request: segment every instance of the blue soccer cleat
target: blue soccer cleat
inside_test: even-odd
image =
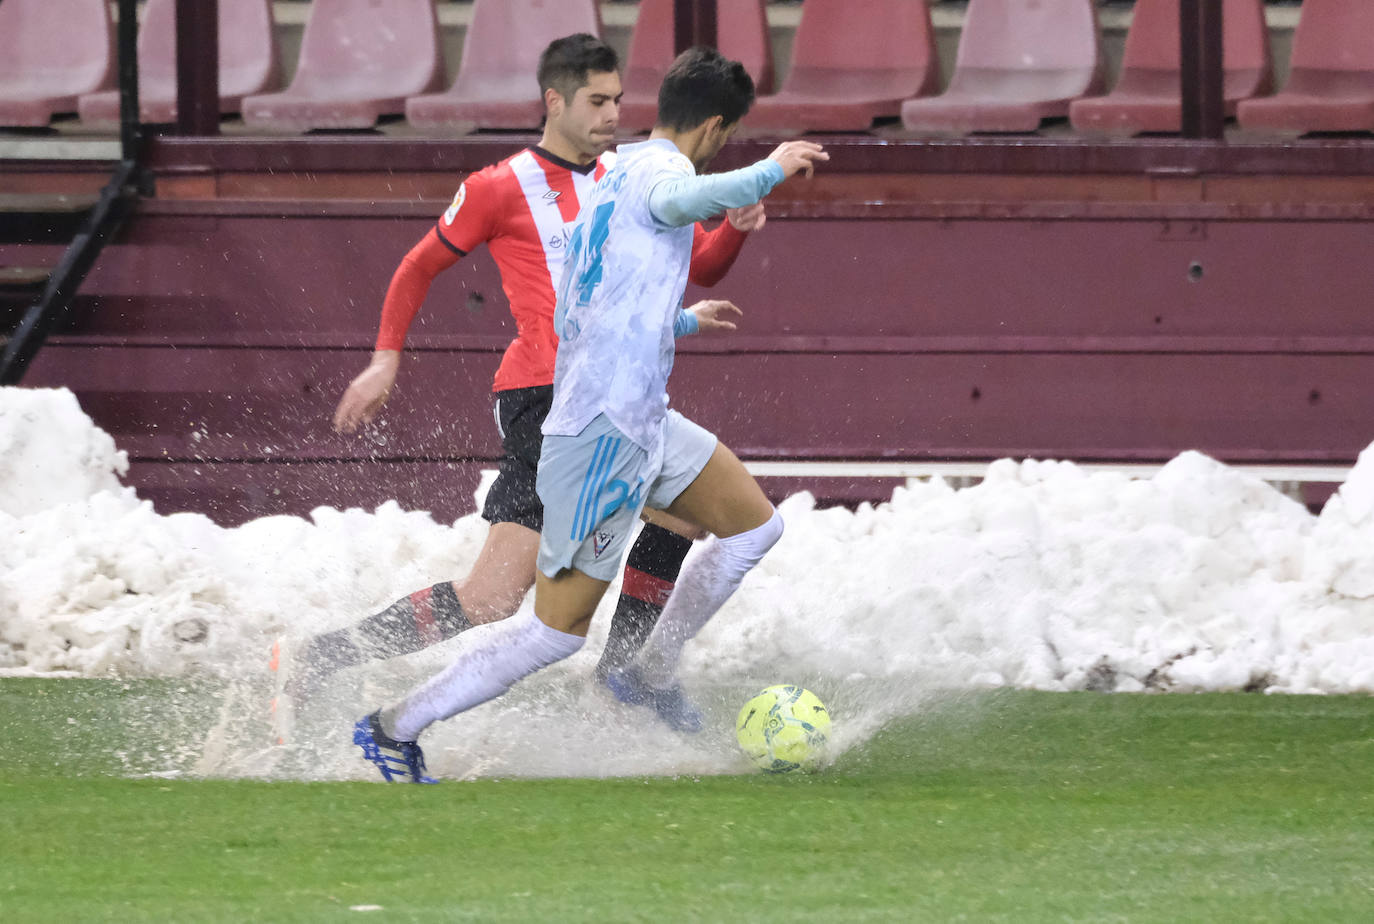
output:
[[[701,731],[703,724],[702,714],[685,696],[680,685],[675,683],[670,687],[662,690],[651,687],[630,667],[623,667],[612,671],[605,678],[605,685],[619,701],[626,704],[652,707],[663,722],[676,731],[694,733]]]
[[[353,742],[362,749],[364,758],[377,767],[387,783],[395,781],[432,784],[439,781],[427,776],[423,752],[417,742],[398,741],[389,737],[381,730],[378,712],[357,721],[354,727]]]

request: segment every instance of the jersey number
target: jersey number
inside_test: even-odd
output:
[[[594,290],[603,277],[602,252],[609,234],[610,219],[616,203],[612,200],[598,205],[591,216],[590,231],[585,242],[586,254],[582,254],[584,225],[579,225],[575,230],[570,244],[571,254],[571,266],[575,268],[576,278],[569,277],[573,290],[574,299],[573,303],[578,306],[588,305]]]

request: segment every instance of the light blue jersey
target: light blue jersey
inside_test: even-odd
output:
[[[729,208],[754,204],[784,178],[781,166],[770,160],[724,174],[698,177],[690,160],[667,138],[619,146],[615,165],[584,201],[572,230],[553,322],[559,339],[552,407],[542,428],[545,435],[576,436],[600,413],[652,457],[658,454],[667,402],[666,385],[674,357],[674,328],[682,309],[693,239],[692,224]]]

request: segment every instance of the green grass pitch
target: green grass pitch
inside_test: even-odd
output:
[[[196,701],[196,691],[160,683],[24,679],[0,683],[0,921],[139,921],[1341,921],[1374,920],[1374,699],[1367,697],[1052,694],[1003,691],[941,698],[920,715],[899,720],[816,776],[454,781],[435,787],[118,777],[145,735],[130,718],[157,714],[157,701]],[[179,708],[163,735],[195,737],[197,710]]]

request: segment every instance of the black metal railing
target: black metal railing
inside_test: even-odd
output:
[[[63,254],[50,273],[41,296],[24,313],[14,331],[4,341],[0,356],[0,385],[17,385],[52,331],[59,326],[67,314],[79,288],[102,251],[124,223],[146,182],[141,165],[143,138],[139,108],[137,46],[136,0],[118,0],[117,48],[120,103],[120,161],[96,202],[86,212]]]

